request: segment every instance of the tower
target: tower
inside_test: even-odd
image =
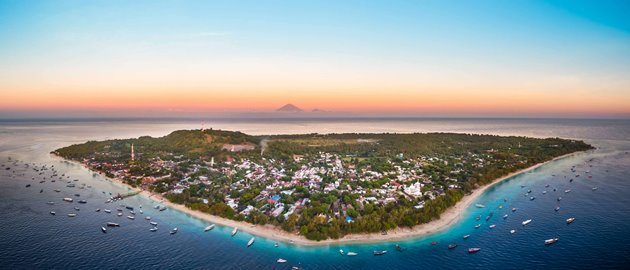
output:
[[[131,160],[133,161],[135,160],[134,145],[133,143],[131,146]]]

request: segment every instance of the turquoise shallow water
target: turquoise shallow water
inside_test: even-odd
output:
[[[61,146],[90,139],[133,137],[147,134],[157,136],[182,128],[198,128],[199,123],[190,122],[6,122],[0,123],[0,164],[11,166],[13,170],[0,172],[0,269],[124,269],[135,268],[158,269],[288,269],[297,265],[310,269],[418,269],[422,268],[557,269],[622,268],[630,262],[630,242],[625,235],[630,229],[630,153],[630,123],[626,121],[586,120],[483,120],[465,119],[421,120],[379,120],[332,121],[319,120],[261,121],[216,121],[209,125],[219,128],[245,131],[253,134],[357,131],[372,132],[417,132],[440,131],[547,137],[554,136],[584,139],[595,145],[598,149],[553,162],[492,187],[477,200],[487,208],[470,207],[460,222],[447,230],[425,237],[389,243],[316,247],[302,247],[281,243],[279,248],[273,247],[273,241],[259,238],[250,249],[245,246],[251,236],[244,232],[230,238],[231,228],[218,227],[211,232],[203,233],[206,223],[173,210],[158,212],[151,207],[156,203],[139,195],[124,201],[126,205],[143,206],[144,214],[133,221],[110,214],[93,212],[95,208],[116,207],[104,204],[106,196],[103,192],[124,192],[125,188],[94,175],[80,166],[54,159],[47,153]],[[42,183],[31,180],[35,173],[8,162],[8,156],[23,161],[51,165],[93,188],[82,190],[65,188],[66,182]],[[77,193],[89,202],[85,205],[62,203],[61,198]],[[103,234],[99,227],[107,221],[119,222],[122,226]],[[148,223],[141,218],[149,214],[159,225],[159,231],[151,234]],[[543,240],[558,236],[561,241],[551,246],[544,246]],[[360,253],[355,257],[340,256],[339,248]],[[387,249],[388,255],[372,256],[372,250]],[[469,254],[464,250],[469,247],[483,248],[479,253]],[[530,188],[536,199],[532,201],[523,194]],[[450,242],[461,245],[451,251],[445,248]],[[576,221],[569,226],[564,222],[567,217],[576,217]],[[168,229],[178,227],[179,233],[169,236]],[[574,165],[581,176],[576,178],[570,169]],[[77,218],[67,218],[65,213],[78,212]],[[278,258],[288,259],[288,264],[276,264]],[[396,252],[393,244],[400,244],[405,250]],[[527,219],[534,220],[524,228],[521,222]],[[491,211],[494,216],[486,223],[485,218]],[[464,234],[471,234],[468,240],[461,239]],[[54,206],[47,205],[46,201],[56,201]],[[519,208],[514,214],[509,210],[513,207]],[[49,210],[54,210],[59,214],[51,216]],[[491,224],[496,224],[496,229],[487,228]],[[73,210],[74,206],[82,207],[80,211]],[[482,225],[478,230],[473,227],[478,223]],[[508,233],[512,229],[518,230],[515,234]],[[573,175],[574,182],[567,181]]]

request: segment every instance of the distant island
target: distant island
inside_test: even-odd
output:
[[[338,239],[361,239],[352,235],[364,235],[373,240],[391,231],[409,230],[438,219],[467,195],[480,190],[498,179],[564,155],[594,148],[582,141],[553,138],[540,139],[536,138],[443,133],[413,134],[317,134],[253,136],[239,132],[207,129],[203,130],[180,130],[163,137],[155,138],[146,136],[133,139],[91,141],[58,149],[51,153],[61,157],[79,162],[91,169],[160,197],[164,197],[174,204],[186,205],[184,209],[225,225],[240,225],[244,222],[257,225],[263,235],[285,239],[303,239],[326,242]],[[475,198],[468,195],[468,204]]]
[[[305,111],[292,104],[287,104],[277,109],[276,112],[301,112]]]

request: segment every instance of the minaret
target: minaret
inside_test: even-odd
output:
[[[214,167],[214,157],[212,157],[211,160],[211,167]]]
[[[133,143],[131,146],[131,160],[133,161],[135,160],[134,145]]]

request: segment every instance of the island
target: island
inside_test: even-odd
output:
[[[374,134],[363,133],[279,135],[254,136],[234,131],[204,129],[175,131],[166,136],[157,138],[146,136],[137,138],[87,142],[57,149],[52,154],[80,163],[93,170],[160,198],[165,198],[173,206],[199,217],[228,226],[239,226],[257,235],[307,244],[379,240],[411,236],[434,231],[453,222],[459,214],[483,189],[492,183],[559,157],[594,148],[583,141],[555,138],[544,138],[446,133]],[[429,227],[425,225],[436,222],[440,224]]]

